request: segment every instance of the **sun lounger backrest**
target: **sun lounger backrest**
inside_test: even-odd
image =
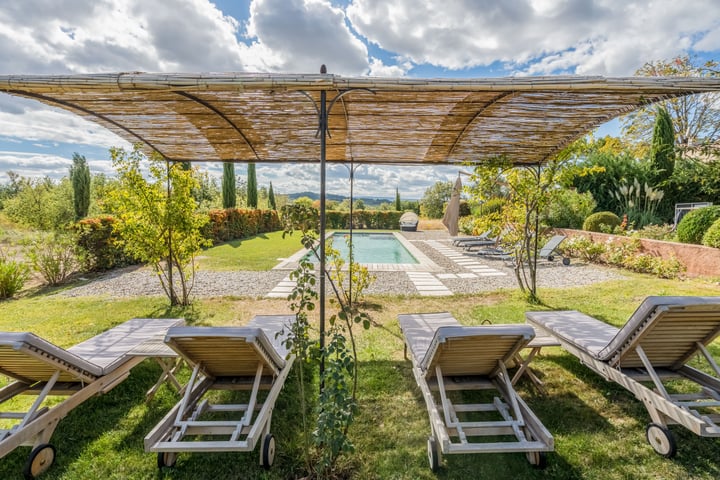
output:
[[[429,378],[434,377],[436,366],[440,366],[444,375],[490,375],[497,370],[499,360],[506,364],[512,361],[514,355],[528,343],[534,336],[534,330],[528,325],[493,325],[489,326],[466,327],[462,326],[444,326],[437,329],[428,350],[420,364],[421,367]]]
[[[27,382],[48,381],[57,370],[62,371],[59,381],[66,382],[91,381],[102,375],[102,368],[29,332],[0,332],[0,372],[15,379]]]
[[[664,296],[647,297],[613,339],[598,355],[599,359],[606,361],[612,365],[619,365],[626,368],[643,366],[635,350],[634,345],[641,345],[651,364],[657,368],[680,368],[698,349],[696,342],[708,345],[720,332],[720,297]]]
[[[551,239],[547,241],[545,245],[543,246],[538,254],[538,257],[545,258],[552,254],[557,247],[565,240],[566,236],[562,235],[554,235]]]
[[[398,315],[399,324],[405,338],[411,354],[415,358],[415,363],[419,363],[425,355],[433,340],[436,330],[442,326],[460,326],[459,322],[448,312],[440,312],[436,313],[406,314]]]
[[[261,328],[255,327],[174,327],[169,330],[164,341],[192,365],[201,364],[205,373],[214,377],[228,377],[255,376],[260,361],[264,364],[263,375],[275,375],[285,366],[285,359],[278,353]]]

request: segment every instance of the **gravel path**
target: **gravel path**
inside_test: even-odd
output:
[[[192,295],[196,297],[237,296],[263,297],[288,275],[289,270],[215,272],[202,270],[197,272]],[[60,292],[56,295],[72,297],[89,296],[104,296],[115,298],[164,295],[159,281],[149,268],[130,267],[106,273],[79,286]],[[538,285],[542,287],[564,287],[581,286],[609,280],[624,278],[618,271],[587,264],[575,263],[565,267],[558,261],[551,263],[543,262],[538,268]],[[517,288],[517,283],[512,269],[503,260],[480,259],[481,263],[506,274],[501,276],[470,278],[442,278],[443,284],[455,293],[473,293],[490,291],[505,288]],[[448,244],[446,232],[413,232],[406,235],[411,242],[441,268],[443,273],[456,274],[469,272],[464,268],[429,245],[426,240],[437,240]],[[417,290],[405,272],[372,272],[377,280],[367,289],[368,294],[417,294]]]

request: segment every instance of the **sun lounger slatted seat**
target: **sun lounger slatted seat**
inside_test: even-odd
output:
[[[155,336],[163,336],[171,326],[183,324],[183,319],[132,319],[92,338],[65,350],[29,332],[0,332],[0,373],[15,380],[0,390],[0,404],[4,409],[12,399],[20,395],[36,395],[36,399],[27,412],[0,411],[0,419],[17,422],[10,427],[0,430],[0,459],[20,446],[29,445],[33,447],[23,472],[25,478],[34,478],[48,469],[55,459],[55,448],[49,442],[59,421],[76,407],[95,394],[107,392],[126,379],[132,368],[147,357],[132,355],[131,351],[140,344]],[[45,405],[48,395],[60,395],[69,397],[53,406]]]
[[[534,330],[526,325],[461,326],[448,312],[429,314],[399,314],[399,321],[412,362],[414,376],[422,392],[430,418],[431,435],[428,441],[428,457],[431,469],[435,470],[440,466],[442,454],[514,452],[524,452],[531,464],[544,467],[544,452],[553,450],[553,438],[539,420],[515,391],[506,367],[514,362],[514,357],[534,336]],[[492,396],[487,403],[463,403],[463,391],[481,391]]]
[[[526,312],[527,321],[536,328],[556,337],[567,351],[579,358],[581,362],[608,380],[616,382],[631,392],[645,405],[652,420],[646,430],[647,439],[656,452],[670,458],[676,453],[675,440],[667,425],[680,424],[699,436],[720,437],[720,368],[707,347],[720,334],[720,297],[654,296],[645,299],[623,327],[619,329],[594,318],[576,311]],[[671,381],[684,379],[695,385],[695,392],[676,392]],[[696,357],[704,360],[707,373],[688,365],[689,360]]]
[[[145,438],[145,451],[158,452],[158,467],[174,466],[179,452],[204,452],[253,451],[260,442],[260,464],[267,469],[272,465],[275,453],[275,440],[270,431],[272,413],[275,403],[293,363],[294,356],[290,356],[282,343],[296,317],[285,315],[263,315],[256,317],[245,327],[185,327],[169,329],[165,342],[192,367],[191,376],[181,400]],[[214,390],[246,391],[247,395],[242,404],[211,404],[205,394]],[[222,412],[223,419],[210,418],[215,412]],[[275,336],[279,332],[284,332],[285,336]]]

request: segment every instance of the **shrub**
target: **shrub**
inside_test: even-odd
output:
[[[72,235],[55,234],[45,235],[31,242],[27,254],[33,269],[42,275],[47,284],[54,286],[62,284],[70,275],[79,269],[82,264],[82,255],[77,246],[77,241]]]
[[[601,243],[597,243],[586,237],[579,236],[577,237],[573,237],[568,239],[561,244],[560,249],[566,256],[581,258],[586,261],[591,262],[597,262],[606,251],[605,245]]]
[[[648,225],[637,231],[633,233],[633,236],[640,238],[644,238],[657,240],[670,241],[674,238],[674,234],[672,230],[672,226],[666,224],[664,225]]]
[[[116,236],[112,230],[116,220],[110,216],[97,217],[84,219],[74,224],[72,230],[76,236],[79,247],[83,249],[84,269],[88,271],[102,271],[134,264],[138,262],[124,251],[116,242]]]
[[[464,217],[469,216],[472,214],[470,206],[468,202],[464,200],[461,200],[459,204],[459,217]]]
[[[582,226],[583,230],[595,232],[599,232],[603,231],[603,226],[611,231],[621,223],[620,219],[616,214],[606,211],[604,212],[598,212],[591,215],[586,218]]]
[[[703,245],[711,247],[720,248],[720,218],[714,222],[706,232],[703,237],[702,242]]]
[[[505,199],[497,197],[489,199],[485,202],[478,208],[477,215],[488,215],[488,214],[500,212],[503,207],[506,203]]]
[[[720,206],[709,206],[689,211],[681,220],[677,227],[677,237],[679,241],[684,243],[701,244],[703,236],[706,232],[716,220],[720,219]]]
[[[574,190],[564,190],[559,192],[554,200],[549,206],[547,211],[543,217],[542,221],[550,226],[558,228],[567,228],[578,229],[582,227],[584,219],[592,213],[596,205],[591,193],[587,192],[583,193],[579,193]]]
[[[0,250],[0,299],[5,299],[13,297],[16,293],[20,291],[29,277],[29,269],[27,265],[8,259]]]
[[[636,238],[629,242],[619,243],[596,243],[585,237],[574,237],[566,240],[561,246],[561,250],[565,256],[578,257],[593,263],[604,263],[628,269],[636,272],[652,274],[662,278],[677,278],[685,268],[683,264],[674,257],[667,259],[639,252],[641,246],[640,241]]]

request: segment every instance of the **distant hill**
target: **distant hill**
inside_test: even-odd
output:
[[[354,200],[361,200],[369,207],[376,207],[383,203],[394,202],[395,198],[373,197],[354,197]],[[292,193],[287,195],[291,201],[301,197],[307,197],[313,200],[319,200],[319,194],[315,192],[308,192]],[[331,200],[340,202],[349,197],[335,194],[326,194],[326,200]]]

